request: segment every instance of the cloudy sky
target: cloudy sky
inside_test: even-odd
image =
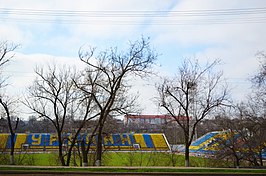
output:
[[[258,60],[254,55],[259,51],[266,51],[266,1],[260,0],[167,0],[160,1],[156,0],[75,0],[0,0],[0,41],[8,40],[21,45],[16,51],[16,56],[5,69],[5,73],[11,76],[10,80],[12,93],[21,94],[34,78],[33,70],[36,64],[42,64],[51,61],[73,65],[82,69],[82,65],[78,59],[77,54],[80,47],[87,45],[95,46],[100,51],[112,46],[116,46],[122,49],[126,48],[129,41],[134,41],[142,37],[150,37],[151,46],[159,53],[158,63],[160,66],[160,73],[173,75],[178,66],[184,58],[198,58],[202,63],[216,59],[221,59],[222,63],[221,67],[232,91],[233,98],[240,99],[249,91],[249,83],[248,78],[255,73],[258,67]],[[152,100],[156,92],[153,87],[136,79],[135,89],[141,93],[140,99],[145,109],[143,113],[148,114],[160,113],[156,111],[156,105],[152,105]]]

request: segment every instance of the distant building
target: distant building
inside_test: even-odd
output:
[[[127,126],[135,124],[140,125],[162,125],[171,124],[176,122],[174,118],[172,116],[168,115],[125,115],[124,118],[124,124]],[[181,116],[177,118],[181,119],[179,120],[184,120],[188,118]]]

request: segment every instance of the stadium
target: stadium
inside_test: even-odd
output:
[[[162,133],[125,133],[123,134],[116,134],[104,135],[103,146],[104,150],[111,151],[161,151],[168,152],[172,150],[172,149],[167,140],[166,136]],[[43,151],[52,151],[58,149],[58,140],[56,134],[46,133],[19,133],[15,135],[15,152],[24,151],[38,152]],[[216,132],[211,132],[204,135],[193,142],[190,147],[190,154],[204,155],[206,156],[215,154],[219,150],[220,140],[225,141],[229,144],[228,131],[214,131]],[[6,134],[0,134],[0,151],[3,152],[9,151],[11,147],[11,139],[10,134],[4,133]],[[94,150],[96,144],[97,136],[94,137],[92,141],[89,142],[89,134],[78,135],[78,142],[83,138],[87,145],[90,143],[92,151]],[[69,138],[70,139],[72,134],[66,133],[63,138],[65,139],[63,145],[66,149],[70,144]],[[263,147],[265,147],[262,153],[262,158],[266,160],[266,142]],[[184,147],[180,147],[176,152],[184,152]],[[233,138],[237,138],[237,135],[234,135]]]
[[[158,133],[145,133],[140,134],[136,133],[137,134],[131,133],[127,133],[123,134],[113,134],[104,136],[103,145],[106,150],[143,150],[168,151],[170,150],[170,146],[164,134]],[[18,151],[29,150],[34,151],[49,150],[53,150],[58,148],[59,143],[56,134],[44,133],[21,133],[15,135],[15,150]],[[9,150],[11,147],[11,139],[10,134],[0,134],[0,150],[3,151]],[[65,134],[63,138],[65,139],[63,144],[66,148],[70,143],[69,139],[71,138],[71,134]],[[89,140],[89,135],[83,135],[78,135],[78,142],[82,137],[84,140],[88,146]],[[91,148],[94,149],[96,144],[97,136],[96,135],[91,142],[90,140]]]

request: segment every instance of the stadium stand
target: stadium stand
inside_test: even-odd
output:
[[[168,141],[166,139],[164,135],[160,134],[152,134],[151,137],[152,140],[155,148],[157,150],[164,150],[169,147]]]
[[[171,149],[166,138],[163,133],[126,133],[124,134],[114,134],[104,135],[103,145],[106,150],[162,150],[167,151]],[[27,149],[32,150],[50,150],[58,148],[58,142],[56,134],[44,133],[30,133],[28,134],[24,133],[20,133],[15,135],[15,148],[18,152],[18,150],[23,150]],[[3,151],[7,150],[11,148],[11,141],[10,134],[0,134],[0,150]],[[64,144],[66,147],[69,143],[68,139],[71,139],[71,134],[64,134],[63,138],[64,138]],[[88,140],[90,135],[86,134],[82,134],[84,135],[79,135],[78,139],[84,138],[87,144],[90,142]],[[96,148],[95,147],[95,142],[97,139],[97,135],[91,143],[92,149]]]
[[[204,150],[204,148],[206,148],[213,140],[214,142],[217,136],[218,136],[219,132],[212,132],[208,133],[204,135],[192,143],[190,147],[190,151],[192,152],[196,152]]]
[[[239,135],[237,134],[233,134],[227,131],[214,131],[216,132],[211,132],[204,135],[198,139],[193,142],[189,148],[191,153],[204,154],[215,154],[213,153],[217,152],[218,148],[217,146],[219,145],[218,141],[221,140],[221,139],[226,141],[233,138],[237,139]],[[262,154],[264,159],[266,159],[266,152],[264,151]],[[266,150],[266,142],[265,144],[265,148]],[[185,150],[183,149],[182,149],[181,152]]]
[[[26,142],[27,136],[26,134],[18,134],[17,133],[16,138],[15,148],[21,148],[23,144],[27,143]],[[10,145],[11,147],[11,142]]]

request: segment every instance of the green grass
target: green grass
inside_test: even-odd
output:
[[[173,155],[168,153],[142,152],[107,152],[103,154],[103,167],[64,167],[60,166],[56,153],[48,153],[20,154],[16,154],[16,159],[18,165],[25,165],[27,166],[22,167],[18,166],[0,166],[0,174],[10,172],[10,171],[14,173],[29,172],[34,174],[45,173],[49,173],[53,174],[65,172],[67,173],[74,172],[83,172],[81,173],[90,172],[165,172],[184,173],[182,172],[193,173],[204,173],[209,175],[213,175],[215,173],[246,173],[244,174],[259,173],[266,174],[266,169],[242,169],[210,168],[207,167],[223,167],[227,165],[221,165],[222,162],[211,159],[195,157],[190,157],[191,165],[195,167],[185,168],[181,168],[184,164],[184,156],[180,155]],[[8,161],[9,154],[0,154],[0,165],[7,164],[2,161]],[[29,165],[36,166],[38,167],[32,167],[28,166]],[[57,167],[51,167],[53,166],[59,166]],[[170,166],[176,166],[174,167],[168,167]],[[204,167],[206,168],[199,168]]]
[[[51,153],[37,153],[31,154],[33,153],[29,153],[25,154],[15,154],[15,161],[16,165],[22,165],[39,166],[59,166],[57,154]],[[7,154],[1,154],[0,157],[0,165],[8,165],[9,163],[9,155]]]
[[[161,152],[134,152],[122,153],[116,152],[118,153],[105,153],[103,156],[103,164],[106,166],[164,166],[183,167],[185,162],[185,159],[183,155],[181,155],[173,154]],[[199,157],[195,157],[191,156],[190,159],[190,163],[192,167],[226,167],[230,166],[230,163],[225,162],[221,162],[214,159],[203,158]]]
[[[167,166],[180,167],[184,166],[184,156],[182,155],[171,154],[162,152],[107,152],[103,154],[102,162],[104,166],[147,166],[145,167],[154,166]],[[17,165],[22,165],[43,166],[60,166],[57,155],[56,153],[36,153],[34,154],[16,154],[15,157]],[[194,157],[191,156],[190,159],[191,166],[196,167],[226,167],[230,166],[230,163],[221,162],[213,159]],[[1,154],[0,159],[0,165],[7,165],[9,160],[9,154]],[[79,160],[77,157],[76,162],[79,166]],[[73,166],[73,157],[71,165]]]

